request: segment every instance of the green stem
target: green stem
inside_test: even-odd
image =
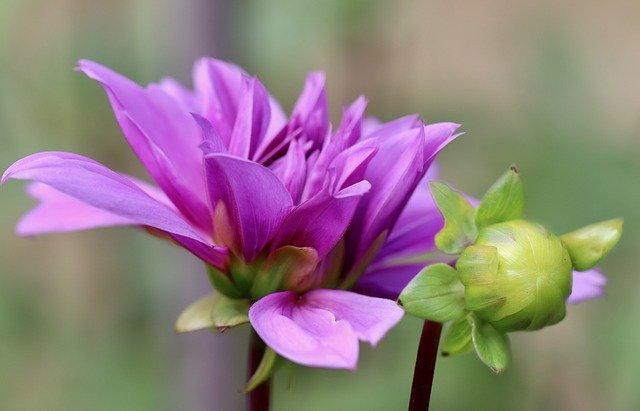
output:
[[[408,410],[411,411],[425,411],[429,409],[430,398],[438,350],[439,341],[443,324],[427,320],[424,323],[418,349]]]
[[[246,394],[246,407],[247,411],[269,411],[270,405],[270,380],[267,380]],[[247,369],[247,382],[252,377],[258,368],[262,360],[265,349],[265,345],[256,333],[252,329],[251,333],[248,356]]]

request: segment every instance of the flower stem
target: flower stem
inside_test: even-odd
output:
[[[270,405],[270,380],[267,380],[246,394],[246,407],[247,411],[269,411]],[[247,382],[251,378],[258,368],[261,362],[265,349],[265,345],[253,329],[251,332],[247,365]]]
[[[427,320],[424,323],[418,349],[408,410],[411,411],[425,411],[429,409],[430,398],[438,350],[439,341],[443,324]]]

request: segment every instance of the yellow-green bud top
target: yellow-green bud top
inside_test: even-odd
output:
[[[558,237],[540,225],[526,220],[514,220],[491,225],[480,230],[475,245],[468,248],[461,256],[457,267],[460,273],[461,280],[465,286],[465,296],[466,308],[501,331],[533,330],[557,323],[564,318],[566,300],[570,294],[572,282],[572,264],[568,251]],[[494,264],[489,265],[480,261],[483,272],[478,276],[478,262],[476,257],[478,249],[491,250],[487,247],[495,248]]]

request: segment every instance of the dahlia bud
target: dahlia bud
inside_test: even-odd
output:
[[[460,280],[465,288],[465,305],[467,310],[475,313],[478,317],[501,331],[533,330],[557,323],[564,318],[566,300],[571,293],[572,273],[572,264],[568,251],[559,238],[538,224],[523,220],[515,220],[491,225],[479,231],[475,245],[469,247],[463,251],[456,265]]]
[[[399,300],[407,312],[423,319],[440,322],[452,322],[443,343],[443,354],[450,355],[462,353],[473,347],[480,358],[496,372],[502,371],[510,362],[510,350],[507,332],[538,329],[558,323],[566,315],[566,304],[572,290],[573,272],[588,270],[601,261],[616,245],[622,233],[622,218],[590,225],[562,236],[557,236],[538,224],[524,219],[524,194],[518,171],[512,166],[488,191],[475,209],[464,196],[441,183],[432,183],[431,188],[434,199],[445,219],[444,227],[435,237],[436,244],[441,251],[458,256],[455,268],[446,264],[435,264],[427,267],[414,278],[401,293]]]

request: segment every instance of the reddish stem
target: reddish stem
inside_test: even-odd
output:
[[[270,380],[267,380],[248,393],[246,395],[246,407],[247,411],[269,411],[270,405]],[[265,349],[265,345],[255,332],[254,330],[251,333],[248,356],[247,369],[247,382],[257,369],[262,359]]]
[[[427,321],[424,323],[418,349],[408,410],[411,411],[425,411],[429,409],[430,399],[440,337],[442,329],[442,324],[437,322]]]

